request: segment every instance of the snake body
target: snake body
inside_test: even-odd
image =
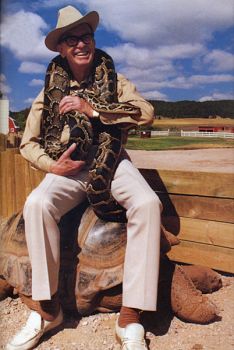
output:
[[[126,222],[126,213],[124,208],[118,204],[111,194],[110,187],[118,163],[118,159],[122,149],[122,134],[121,127],[115,124],[104,124],[98,119],[93,118],[89,119],[86,115],[77,111],[72,111],[61,116],[59,113],[59,103],[63,97],[70,94],[70,85],[71,73],[67,62],[59,55],[52,60],[47,69],[45,81],[44,100],[44,106],[42,122],[43,147],[48,155],[56,161],[66,149],[74,142],[77,144],[76,150],[72,153],[72,159],[86,160],[89,152],[92,145],[97,145],[97,150],[89,171],[89,181],[86,189],[88,201],[91,204],[96,215],[104,221]],[[76,92],[78,96],[87,100],[97,112],[116,113],[124,115],[138,116],[140,112],[138,108],[128,103],[119,103],[117,99],[117,83],[115,69],[111,57],[101,50],[97,49],[95,51],[94,64],[92,72],[92,89],[80,89]],[[61,143],[61,135],[66,124],[70,130],[69,142],[66,144]]]

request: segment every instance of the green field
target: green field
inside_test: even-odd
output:
[[[194,127],[194,131],[199,126],[203,125],[214,126],[234,126],[234,119],[226,118],[216,118],[212,119],[204,118],[165,118],[160,120],[158,119],[154,120],[153,124],[153,128],[155,129],[159,129],[176,128],[180,130],[181,129],[189,127],[189,128]]]
[[[150,151],[159,150],[186,149],[190,149],[213,148],[225,148],[234,147],[234,139],[210,138],[201,138],[173,136],[160,137],[160,136],[148,138],[141,138],[137,136],[129,136],[126,148],[134,150],[152,150]]]

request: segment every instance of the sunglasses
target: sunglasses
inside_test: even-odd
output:
[[[88,33],[80,36],[70,35],[62,37],[59,41],[59,43],[65,42],[69,47],[73,47],[77,46],[80,41],[81,41],[85,44],[90,44],[92,41],[94,37],[94,33]]]

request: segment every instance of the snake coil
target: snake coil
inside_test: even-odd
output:
[[[72,143],[76,143],[76,149],[72,154],[72,159],[82,160],[86,160],[89,152],[92,145],[97,145],[97,150],[89,171],[89,179],[86,190],[88,200],[96,215],[103,220],[107,221],[122,222],[126,222],[126,212],[124,208],[118,204],[111,194],[111,184],[122,148],[122,136],[121,125],[111,124],[111,118],[109,124],[103,124],[99,119],[93,118],[89,119],[86,115],[77,111],[72,111],[62,115],[59,114],[59,103],[63,97],[70,94],[70,82],[72,75],[66,60],[59,55],[52,60],[47,69],[45,81],[44,98],[44,107],[42,121],[42,138],[43,142],[42,146],[50,157],[57,160],[61,155]],[[97,49],[95,51],[94,64],[92,72],[92,88],[81,88],[75,93],[80,97],[86,99],[97,112],[116,113],[124,116],[129,115],[136,118],[140,114],[140,109],[128,103],[119,103],[117,97],[117,80],[113,61],[111,57],[101,50]],[[66,124],[70,131],[69,140],[67,144],[61,143],[61,135]]]

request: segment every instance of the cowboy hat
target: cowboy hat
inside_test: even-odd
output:
[[[50,32],[48,34],[45,39],[45,44],[47,48],[53,51],[57,51],[57,46],[59,39],[64,33],[80,24],[85,23],[89,24],[94,32],[96,29],[99,22],[99,14],[95,11],[90,12],[83,16],[77,9],[71,6],[67,6],[59,10],[58,14],[58,18],[56,28]]]

